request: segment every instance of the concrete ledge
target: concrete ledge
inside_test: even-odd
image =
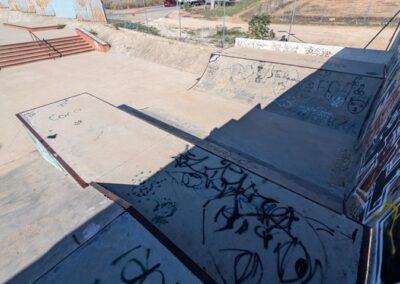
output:
[[[360,61],[369,63],[386,64],[390,59],[392,55],[380,50],[366,49],[324,45],[307,43],[289,42],[269,40],[265,40],[242,38],[235,38],[235,46],[238,47],[262,49],[271,51],[304,55],[308,55],[318,57],[342,59],[356,61]]]
[[[31,27],[25,26],[13,24],[7,23],[3,23],[3,25],[9,27],[33,32],[36,31],[54,30],[59,29],[59,28],[57,25],[53,26],[49,26]]]
[[[82,28],[76,28],[76,33],[86,41],[92,45],[95,49],[102,52],[106,52],[109,51],[110,47],[111,47],[110,44],[101,39]]]

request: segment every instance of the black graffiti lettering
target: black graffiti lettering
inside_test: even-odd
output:
[[[116,257],[111,264],[114,266],[122,262],[123,266],[120,275],[120,279],[122,282],[131,284],[138,283],[143,284],[151,275],[151,283],[158,283],[165,284],[165,278],[164,273],[160,270],[161,264],[150,265],[150,257],[151,253],[150,249],[146,249],[146,254],[144,262],[137,257],[132,257],[127,260],[125,260],[128,255],[135,251],[137,251],[143,247],[139,245]],[[159,281],[154,282],[155,278]]]

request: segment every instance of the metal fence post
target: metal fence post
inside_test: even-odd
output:
[[[294,20],[295,11],[296,7],[296,0],[295,0],[293,5],[294,5],[293,7],[291,19],[290,24],[288,38],[288,42],[290,39],[292,29],[292,25]]]
[[[144,8],[145,19],[146,27],[148,24],[147,9],[146,6],[146,0],[143,0]]]
[[[225,23],[226,7],[226,0],[223,0],[223,21],[222,36],[222,48],[224,48],[225,40]]]

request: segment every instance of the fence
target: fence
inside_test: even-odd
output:
[[[246,37],[249,22],[253,16],[265,13],[270,15],[271,25],[275,32],[275,39],[283,39],[288,38],[292,41],[334,45],[348,45],[353,43],[352,47],[362,47],[393,15],[400,7],[400,1],[397,5],[388,0],[379,1],[367,0],[269,0],[262,1],[252,0],[215,0],[213,9],[211,0],[164,0],[127,0],[123,1],[109,0],[104,0],[105,11],[109,22],[122,27],[134,29],[173,39],[222,47],[233,46],[236,37]],[[370,48],[384,49],[392,36],[399,19],[397,17],[377,39],[378,44],[373,44]],[[344,29],[333,35],[329,25],[340,27],[352,26],[359,29],[349,33]],[[318,28],[311,32],[304,31],[308,25],[316,25],[323,26],[317,35]],[[296,26],[296,31],[290,31],[291,23]],[[371,26],[369,30],[362,30],[366,26]],[[357,35],[358,31],[366,33]],[[146,29],[142,26],[152,27]]]

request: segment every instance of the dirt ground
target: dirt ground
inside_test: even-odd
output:
[[[334,45],[363,48],[368,42],[381,28],[377,26],[349,26],[309,25],[298,25],[294,24],[291,31],[296,35],[290,39],[293,41],[300,42],[302,41],[310,43],[330,45]],[[207,37],[207,29],[210,29],[209,34],[216,30],[216,27],[223,25],[222,20],[217,21],[213,21],[200,18],[192,18],[182,13],[181,23],[182,29],[197,31],[197,37]],[[179,29],[179,16],[177,11],[173,11],[167,18],[161,18],[149,23],[161,30],[161,33],[173,37],[178,37]],[[394,28],[388,28],[369,46],[373,49],[385,49],[394,31]],[[226,26],[229,28],[239,28],[243,30],[247,30],[248,25],[237,19],[237,17],[230,17],[226,19]],[[289,25],[281,24],[271,24],[271,28],[275,31],[277,40],[283,35],[287,35],[289,29]]]
[[[296,14],[300,15],[315,16],[342,17],[358,17],[362,16],[377,17],[391,17],[400,7],[399,1],[393,0],[382,0],[378,1],[368,0],[298,0],[296,3]],[[292,5],[288,5],[278,10],[273,14],[282,14],[293,9]]]
[[[363,48],[374,35],[380,30],[380,26],[360,26],[298,25],[294,24],[291,31],[296,35],[291,37],[291,41],[300,42],[305,42],[318,44],[333,45]],[[183,11],[180,12],[181,20],[179,22],[179,11],[173,11],[165,17],[160,18],[149,21],[149,25],[156,27],[160,32],[161,36],[171,39],[179,39],[180,32],[179,27],[181,24],[181,40],[188,42],[215,47],[215,42],[210,42],[210,37],[216,34],[217,28],[223,25],[223,20],[207,20],[203,18],[193,18]],[[35,21],[39,21],[44,24],[47,23],[65,23],[72,27],[81,25],[94,30],[100,35],[111,41],[119,37],[111,32],[116,29],[111,25],[107,25],[91,23],[80,23],[74,20],[58,19],[50,17],[43,17],[15,12],[9,11],[3,11],[0,16],[0,21],[6,22],[7,21],[17,23],[27,23]],[[382,32],[369,47],[372,49],[385,49],[395,29],[390,27]],[[236,17],[227,17],[225,23],[228,28],[236,28],[246,31],[248,26]],[[275,31],[277,40],[288,33],[289,29],[289,25],[285,24],[272,24],[271,27]],[[142,22],[143,16],[137,13],[137,16]]]

